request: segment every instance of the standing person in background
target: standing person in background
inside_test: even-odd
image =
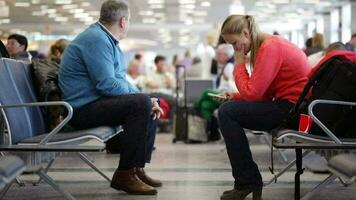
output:
[[[130,13],[128,5],[125,1],[117,0],[108,0],[102,4],[99,21],[91,25],[74,39],[65,50],[62,59],[59,74],[59,84],[63,99],[73,107],[74,112],[70,124],[77,129],[83,129],[101,126],[114,126],[123,125],[124,134],[119,134],[119,140],[112,145],[120,146],[120,158],[119,165],[113,175],[111,186],[118,190],[122,190],[130,194],[149,195],[155,195],[158,191],[154,188],[162,185],[161,181],[153,179],[146,174],[144,170],[145,164],[150,162],[155,138],[157,119],[163,113],[156,98],[151,98],[145,94],[139,93],[138,89],[128,82],[126,78],[126,63],[124,54],[120,47],[120,40],[126,37],[130,20]]]
[[[219,125],[227,147],[227,151],[232,168],[232,173],[235,180],[234,189],[224,192],[220,200],[243,200],[248,194],[253,193],[253,200],[261,200],[263,183],[257,164],[254,162],[244,128],[255,130],[261,130],[266,131],[274,128],[281,124],[284,119],[288,116],[289,111],[294,105],[308,79],[307,75],[311,71],[305,54],[295,45],[279,36],[275,36],[264,33],[258,31],[253,17],[248,15],[231,15],[224,22],[221,29],[221,34],[226,42],[233,45],[235,52],[235,56],[234,77],[238,92],[234,93],[223,93],[224,97],[229,100],[221,105],[218,112]],[[250,77],[246,68],[247,56],[250,52],[250,64],[252,73]]]
[[[50,50],[48,56],[49,59],[58,63],[60,63],[62,55],[63,55],[64,49],[68,46],[69,42],[68,40],[64,39],[60,39],[55,42],[55,43],[51,45]]]
[[[25,36],[18,34],[12,34],[8,37],[7,41],[6,48],[10,56],[10,58],[18,60],[21,60],[30,62],[32,57],[28,51],[27,53],[28,42],[27,38]]]
[[[350,41],[345,44],[347,50],[352,51],[356,51],[356,33],[354,33],[351,37]]]

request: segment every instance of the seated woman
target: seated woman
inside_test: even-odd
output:
[[[221,105],[218,113],[219,125],[226,144],[228,154],[232,168],[232,171],[235,182],[233,190],[225,191],[221,197],[222,200],[243,200],[249,193],[253,193],[253,200],[260,200],[262,195],[262,188],[263,184],[261,175],[257,166],[252,157],[248,141],[243,128],[255,130],[269,131],[279,125],[287,116],[289,111],[293,106],[307,81],[307,76],[311,69],[305,54],[297,46],[286,40],[278,36],[262,33],[258,31],[253,17],[248,15],[231,15],[224,22],[221,29],[221,34],[226,42],[232,44],[235,50],[235,64],[233,73],[238,92],[234,93],[222,93],[229,100]],[[245,66],[248,52],[250,55],[250,64],[252,73],[250,77]]]

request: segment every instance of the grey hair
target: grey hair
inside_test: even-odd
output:
[[[221,43],[218,47],[218,49],[221,49],[230,59],[234,54],[234,49],[232,45],[227,43],[223,43],[222,45]]]
[[[109,24],[107,25],[112,25],[120,20],[120,18],[124,17],[127,18],[129,14],[129,7],[127,2],[122,0],[108,0],[102,4],[101,8],[99,21],[102,23]]]

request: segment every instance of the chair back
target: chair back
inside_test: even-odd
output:
[[[31,69],[30,63],[4,58],[0,58],[0,101],[1,105],[18,104],[37,102],[35,91],[33,85]],[[46,128],[44,118],[40,108],[38,107],[22,107],[18,108],[6,108],[4,111],[9,127],[8,127],[11,138],[11,143],[14,144],[24,139],[33,137],[37,135],[45,133]]]

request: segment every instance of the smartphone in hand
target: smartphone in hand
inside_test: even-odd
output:
[[[209,96],[213,97],[219,100],[220,102],[222,100],[223,101],[227,100],[227,97],[220,94],[208,93],[208,97]]]

